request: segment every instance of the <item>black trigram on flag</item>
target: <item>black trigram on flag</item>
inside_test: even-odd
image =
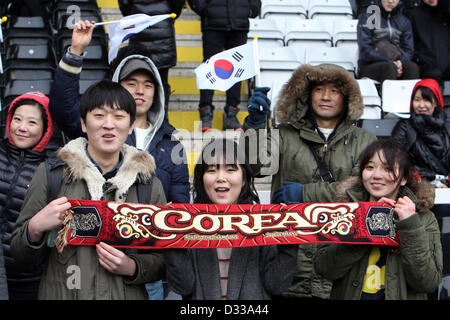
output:
[[[216,81],[215,77],[210,73],[212,72],[208,72],[206,75],[206,77],[213,85],[214,81],[215,83]]]
[[[240,68],[236,71],[236,72],[234,76],[234,77],[238,78],[242,76],[242,75],[245,70],[246,69]]]
[[[236,50],[236,52],[232,54],[232,57],[238,62],[239,62],[244,58],[243,55],[242,55],[238,52]]]

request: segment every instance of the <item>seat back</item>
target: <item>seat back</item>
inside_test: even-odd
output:
[[[353,19],[351,20],[343,19],[338,19],[333,21],[333,30],[332,34],[333,42],[333,46],[339,46],[343,42],[357,42],[357,28],[358,20]]]
[[[416,79],[414,80],[387,80],[383,81],[382,86],[382,106],[383,112],[387,113],[391,113],[395,115],[404,118],[409,118],[410,108],[411,96],[413,88],[420,79]]]
[[[261,18],[278,17],[285,18],[289,19],[290,16],[296,19],[306,19],[307,15],[307,0],[263,0],[261,6]]]
[[[334,19],[332,20],[341,19],[353,19],[353,12],[349,0],[315,0],[309,1],[308,12],[308,19],[328,19],[326,20]]]
[[[362,128],[373,134],[379,138],[387,138],[391,137],[392,131],[397,123],[400,119],[396,118],[391,118],[387,119],[366,119],[362,120]]]
[[[277,47],[284,46],[284,40],[282,31],[279,27],[276,21],[268,18],[266,19],[249,19],[250,25],[248,35],[248,42],[252,42],[255,35],[258,37],[258,45],[264,47]]]
[[[323,63],[339,65],[354,75],[356,74],[357,62],[357,52],[351,47],[310,47],[306,49],[305,56],[305,64],[318,65]]]

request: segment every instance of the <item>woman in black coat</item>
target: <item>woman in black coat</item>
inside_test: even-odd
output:
[[[409,119],[401,119],[393,130],[392,136],[407,148],[410,156],[413,160],[417,170],[422,179],[426,179],[432,182],[437,186],[442,187],[448,187],[448,174],[450,171],[450,136],[445,124],[446,118],[443,108],[443,98],[438,83],[433,79],[425,79],[418,82],[414,87],[411,100],[411,115]]]
[[[37,296],[41,270],[35,266],[25,266],[17,264],[11,253],[10,246],[11,236],[26,193],[35,171],[39,164],[43,161],[54,151],[49,142],[53,132],[53,122],[48,107],[49,100],[42,92],[30,92],[17,97],[10,105],[7,116],[5,138],[0,141],[0,225],[2,237],[2,245],[4,253],[5,266],[8,283],[9,296],[10,300],[34,300]]]
[[[402,79],[402,80],[419,78],[419,69],[416,63],[411,60],[414,54],[414,48],[413,33],[411,23],[401,12],[402,3],[398,0],[381,0],[379,3],[379,12],[364,12],[360,15],[357,28],[357,40],[359,48],[359,78],[366,77],[382,82],[387,79],[392,80]],[[391,55],[381,48],[381,43],[387,43],[392,48],[397,48]]]

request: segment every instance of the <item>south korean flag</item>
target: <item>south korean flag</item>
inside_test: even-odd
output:
[[[195,69],[197,84],[197,89],[207,89],[225,91],[227,90],[236,83],[250,78],[256,75],[257,71],[257,61],[255,61],[254,47],[251,42],[222,52],[213,56]]]

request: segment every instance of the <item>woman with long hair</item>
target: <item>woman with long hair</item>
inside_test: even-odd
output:
[[[331,299],[381,300],[427,299],[427,293],[436,289],[441,281],[443,261],[439,227],[434,214],[428,209],[434,204],[434,189],[428,182],[417,180],[414,167],[403,147],[390,140],[379,140],[368,146],[361,156],[359,176],[345,179],[332,188],[317,190],[312,186],[305,186],[303,196],[306,202],[312,201],[329,202],[339,201],[356,202],[360,201],[383,202],[393,206],[394,224],[399,236],[400,247],[395,247],[364,245],[328,244],[321,246],[315,260],[316,271],[334,282],[331,294]]]
[[[213,300],[226,299],[230,300],[259,299],[270,299],[272,295],[279,295],[290,285],[295,270],[297,246],[293,245],[265,246],[207,249],[175,249],[165,250],[166,269],[169,285],[176,292],[186,299],[201,300],[209,299]],[[229,139],[213,140],[204,147],[198,162],[195,167],[193,187],[194,203],[221,204],[225,205],[234,204],[252,204],[259,203],[259,199],[255,189],[251,170],[249,165],[245,163],[245,157],[238,144]]]

